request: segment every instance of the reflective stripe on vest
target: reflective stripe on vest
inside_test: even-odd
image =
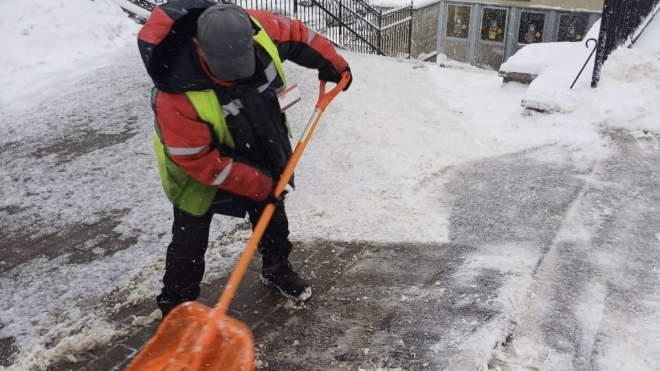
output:
[[[167,154],[191,154],[200,148],[165,148],[158,132],[159,128],[156,124],[156,132],[154,136],[154,143],[162,184],[167,197],[174,206],[193,215],[204,215],[208,210],[217,192],[219,186],[228,176],[232,166],[231,162],[218,175],[212,185],[205,185],[195,180],[183,170]],[[212,89],[203,91],[191,91],[185,93],[201,120],[211,125],[219,143],[233,148],[235,144],[224,118],[229,115],[238,115],[243,106],[239,99],[221,106],[216,94]],[[266,68],[265,72],[268,82],[257,89],[261,93],[266,89],[278,75],[286,85],[282,64],[277,47],[261,25],[256,19],[252,18],[255,23],[262,30],[254,36],[254,40],[268,53],[273,62]],[[287,121],[285,123],[290,136],[291,131]]]

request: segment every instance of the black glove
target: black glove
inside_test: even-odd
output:
[[[282,206],[284,204],[285,196],[289,192],[285,189],[278,198],[274,194],[274,190],[272,191],[266,199],[266,203],[271,203],[278,207]]]
[[[330,62],[323,67],[319,69],[318,77],[320,81],[326,81],[335,83],[339,83],[342,77],[342,73],[338,72]],[[344,87],[343,91],[345,91],[349,88],[351,84],[353,79],[350,67],[347,67],[343,72],[348,72],[350,76],[349,80],[345,87]]]

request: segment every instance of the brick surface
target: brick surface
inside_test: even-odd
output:
[[[127,347],[122,344],[119,344],[111,348],[100,358],[92,362],[79,370],[81,371],[122,370],[127,366],[130,361],[131,357],[135,352],[134,350]]]
[[[38,252],[28,247],[18,244],[12,244],[2,249],[5,255],[0,262],[0,273],[7,271],[22,263],[31,259],[38,255]]]
[[[340,258],[343,253],[351,259],[355,255],[361,253],[365,246],[344,244],[332,248],[306,249],[301,246],[296,246],[292,255],[292,261],[302,276],[309,281],[313,288],[314,295],[307,306],[298,306],[282,297],[275,289],[264,287],[261,283],[257,269],[249,270],[244,277],[231,304],[229,315],[245,323],[252,328],[256,346],[278,333],[281,328],[292,321],[300,321],[299,316],[309,311],[314,305],[315,296],[329,291],[341,271],[348,268],[350,263]],[[157,328],[155,324],[130,335],[120,343],[127,349],[136,349],[144,345],[151,337]],[[227,279],[226,277],[204,285],[209,294],[199,301],[212,306],[217,300]],[[102,359],[112,358],[116,364],[123,364],[125,353],[110,354]],[[254,257],[252,264],[252,268],[259,267],[260,257]],[[94,363],[94,367],[106,367],[104,363],[99,360]],[[110,370],[112,368],[95,368],[99,371]]]
[[[37,257],[55,258],[68,253],[70,262],[88,262],[136,243],[134,239],[123,240],[113,231],[121,215],[108,215],[96,223],[76,225],[66,231],[36,238],[28,233],[24,235],[10,237],[0,233],[0,272],[6,272],[15,267]],[[272,337],[287,324],[298,321],[299,316],[310,310],[308,306],[299,306],[284,298],[277,290],[263,286],[260,279],[261,258],[258,254],[253,259],[230,306],[229,315],[247,324],[252,330],[257,344]],[[104,349],[96,349],[83,354],[76,354],[74,358],[62,360],[48,367],[48,371],[106,371],[123,370],[138,351],[152,338],[158,327],[158,321],[143,327],[130,325],[134,316],[147,316],[157,309],[152,298],[147,298],[142,302],[128,306],[113,314],[108,320],[131,330],[126,336],[114,340],[112,346]],[[294,250],[290,258],[294,267],[313,287],[314,295],[328,292],[332,287],[333,283],[364,249],[364,245],[322,241],[295,243]],[[202,284],[202,294],[199,301],[210,306],[216,303],[229,277],[223,277]],[[0,366],[9,366],[17,349],[12,338],[0,339]],[[313,306],[315,297],[308,302]]]
[[[150,340],[157,329],[159,324],[158,322],[154,322],[154,323],[146,327],[140,328],[131,333],[128,337],[124,338],[121,342],[121,344],[130,349],[137,350],[141,349],[146,343]]]
[[[16,350],[16,348],[14,345],[14,338],[0,338],[0,366],[8,366],[11,364],[12,356]]]
[[[57,363],[48,367],[48,371],[86,371],[90,370],[88,366],[98,359],[90,353],[90,354],[77,355],[75,362],[68,360],[64,360]]]

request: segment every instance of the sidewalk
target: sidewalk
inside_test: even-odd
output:
[[[543,203],[527,203],[528,199],[537,199],[546,192],[541,186],[564,183],[568,175],[575,171],[569,165],[557,168],[538,166],[531,151],[486,161],[463,169],[445,179],[453,179],[446,187],[455,194],[452,214],[451,243],[432,245],[416,243],[348,243],[340,241],[296,241],[292,261],[302,276],[309,280],[314,289],[314,297],[304,305],[295,305],[271,289],[264,288],[259,281],[258,258],[253,262],[232,304],[229,314],[249,325],[254,331],[261,370],[313,370],[397,367],[413,370],[437,369],[447,366],[452,356],[460,351],[456,339],[464,338],[499,315],[494,292],[504,282],[500,273],[484,272],[475,277],[476,281],[455,281],[461,266],[479,244],[499,239],[506,241],[519,235],[509,230],[524,231],[539,210],[551,210],[558,214],[564,213],[580,183],[568,182],[559,193],[551,189]],[[133,240],[122,240],[114,230],[121,215],[109,214],[93,225],[81,225],[31,242],[28,234],[11,239],[3,237],[0,251],[3,257],[2,274],[11,274],[13,269],[41,255],[50,258],[69,253],[71,262],[89,262],[133,245]],[[134,316],[147,316],[155,310],[152,298],[147,298],[139,304],[122,309],[110,319],[117,327],[129,329],[128,335],[114,340],[112,344],[58,363],[47,369],[51,371],[81,370],[90,371],[122,370],[155,331],[157,323],[138,328],[131,323]],[[522,219],[502,212],[509,203],[508,194],[500,194],[500,189],[518,188],[517,181],[521,176],[539,188],[521,189],[520,210],[531,216]],[[534,236],[524,236],[531,244],[549,244],[558,225],[538,223]],[[218,299],[226,277],[203,287],[202,302],[212,305]],[[490,186],[475,193],[469,185],[483,181],[484,169],[500,168],[498,177],[488,176]],[[12,339],[2,339],[2,359],[9,359],[16,350],[12,346]],[[67,139],[61,139],[58,151],[72,156],[81,146],[69,147]],[[432,180],[426,186],[437,187]],[[114,145],[122,144],[118,137]]]
[[[314,304],[314,299],[307,305],[297,306],[281,296],[274,290],[264,287],[259,280],[259,259],[255,258],[252,263],[239,288],[230,308],[230,315],[248,324],[252,329],[257,344],[287,322],[299,316],[300,312],[308,311]],[[367,245],[361,244],[338,244],[324,243],[323,248],[316,251],[306,249],[298,243],[295,247],[291,262],[297,267],[301,267],[300,274],[307,278],[313,286],[315,296],[321,296],[328,291],[364,250]],[[77,358],[77,362],[63,361],[47,369],[51,371],[100,371],[123,370],[137,351],[153,336],[159,322],[132,331],[127,337],[116,340],[111,347],[94,351]],[[147,316],[155,310],[155,303],[149,300],[140,305],[127,308],[116,314],[114,320],[124,322],[128,328],[133,316]],[[199,301],[212,307],[216,303],[227,278],[203,285],[203,294]]]
[[[446,188],[453,193],[451,242],[443,244],[399,243],[349,243],[338,241],[296,241],[292,259],[294,265],[314,288],[314,297],[304,305],[296,305],[259,283],[258,258],[254,260],[232,304],[230,314],[253,328],[258,354],[258,363],[263,370],[307,370],[400,368],[408,370],[446,369],[461,352],[461,340],[484,326],[506,326],[497,319],[505,315],[497,303],[497,290],[506,283],[505,275],[497,271],[486,270],[470,278],[461,278],[464,264],[481,244],[523,239],[533,246],[548,246],[560,225],[541,215],[563,215],[582,185],[571,177],[577,171],[570,166],[541,166],[534,160],[537,149],[473,164],[445,175],[445,179],[452,179]],[[141,328],[130,324],[135,316],[147,316],[156,309],[150,297],[138,305],[124,308],[110,319],[120,327],[130,329],[129,335],[114,340],[112,345],[75,357],[76,363],[66,359],[47,369],[51,371],[81,370],[92,371],[121,370],[154,333],[156,323]],[[12,266],[23,264],[39,254],[39,245],[52,254],[72,253],[71,259],[87,261],[97,258],[91,247],[104,241],[115,241],[114,251],[130,246],[131,240],[123,241],[113,232],[117,216],[109,215],[94,226],[74,228],[60,236],[50,236],[35,242],[30,254],[9,255]],[[202,303],[212,304],[217,300],[226,277],[203,287]],[[519,195],[518,205],[511,205],[509,191]],[[488,178],[489,187],[472,188]],[[19,240],[4,245],[23,246]],[[519,210],[515,215],[508,212],[511,206]],[[79,243],[66,251],[72,241]],[[108,236],[100,241],[95,236]],[[533,227],[534,235],[526,234]],[[429,187],[437,186],[431,181]]]
[[[646,293],[652,293],[653,271],[638,270],[639,265],[660,260],[660,256],[648,252],[648,246],[657,244],[653,233],[657,233],[658,175],[657,139],[651,138],[646,142],[623,136],[614,139],[620,154],[593,168],[575,168],[570,164],[538,162],[540,157],[561,154],[564,148],[544,147],[484,160],[448,170],[441,178],[451,204],[450,242],[441,244],[405,243],[350,243],[338,241],[295,241],[292,263],[314,287],[314,297],[305,305],[296,305],[259,283],[258,258],[253,261],[233,301],[229,314],[252,327],[258,352],[257,363],[262,370],[330,370],[339,369],[470,370],[494,347],[517,341],[513,334],[526,334],[525,320],[538,325],[527,291],[527,280],[533,280],[540,293],[552,298],[559,293],[572,294],[551,300],[555,306],[542,322],[555,330],[547,338],[576,345],[593,335],[594,347],[599,346],[598,337],[570,313],[580,302],[580,287],[587,287],[611,272],[594,267],[591,257],[604,251],[622,253],[633,272],[625,283],[613,281],[607,295],[595,303],[605,308],[604,322],[613,321],[609,326],[621,326],[617,316],[609,314],[625,302],[645,309]],[[28,243],[28,234],[12,239],[3,236],[0,251],[3,257],[2,275],[11,275],[14,269],[36,257],[70,253],[73,261],[90,262],[100,257],[94,246],[108,247],[104,254],[130,247],[132,240],[123,240],[113,231],[119,215],[110,214],[94,225],[73,227],[66,231]],[[99,371],[122,370],[156,330],[157,322],[143,327],[132,325],[133,316],[147,316],[155,310],[152,298],[146,298],[137,305],[124,308],[108,320],[129,333],[114,340],[111,345],[53,364],[48,371]],[[593,240],[580,246],[562,241],[561,236],[572,236],[571,227],[582,225],[589,230],[595,226]],[[204,285],[201,301],[212,306],[221,292],[226,277]],[[12,338],[0,339],[0,360],[9,360],[15,351]],[[622,284],[641,288],[633,297],[621,296]],[[575,357],[593,362],[597,353],[585,354],[579,347]],[[592,212],[599,209],[612,210],[606,217]],[[619,236],[628,236],[624,246],[618,242]],[[535,265],[539,272],[526,270],[530,264]],[[643,232],[631,235],[632,228]],[[505,300],[516,300],[514,307]],[[431,180],[428,187],[439,186]],[[621,186],[630,191],[622,194]]]

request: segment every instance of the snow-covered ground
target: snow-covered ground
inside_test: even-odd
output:
[[[0,2],[0,22],[0,150],[4,159],[0,176],[0,224],[3,234],[20,234],[37,228],[40,234],[58,233],[81,223],[91,223],[114,211],[122,216],[115,232],[137,239],[131,248],[83,264],[68,262],[66,257],[36,259],[0,275],[0,338],[15,337],[19,353],[9,370],[43,369],[51,362],[107,343],[127,330],[108,320],[110,314],[132,302],[150,299],[158,289],[170,225],[170,207],[162,193],[151,149],[152,114],[148,103],[150,83],[138,56],[135,38],[139,28],[113,3],[106,0],[25,0],[20,3]],[[549,147],[538,156],[546,163],[571,166],[585,171],[613,157],[612,132],[626,132],[657,149],[660,130],[660,40],[643,36],[634,48],[615,52],[605,66],[600,88],[594,91],[582,84],[572,93],[579,101],[569,114],[543,115],[524,112],[520,105],[527,87],[515,84],[504,85],[495,73],[448,69],[425,63],[346,53],[356,78],[350,90],[337,98],[327,110],[297,170],[297,190],[286,199],[294,240],[311,241],[317,238],[348,241],[443,243],[451,241],[449,202],[429,202],[451,196],[444,186],[444,170],[532,149]],[[516,274],[497,297],[508,322],[520,322],[525,334],[512,343],[517,353],[506,347],[497,350],[498,361],[491,366],[506,369],[580,369],[563,353],[540,346],[526,308],[534,304],[552,313],[552,301],[534,302],[530,297],[544,275],[533,275],[541,253],[513,243],[504,248],[481,247],[465,262],[457,281],[488,268]],[[620,364],[635,364],[634,370],[660,370],[658,322],[625,321],[616,316],[607,323],[632,337],[627,348],[617,341],[607,341],[597,369],[621,370]],[[244,231],[228,235],[241,220],[217,218],[212,235],[213,247],[208,254],[208,279],[227,273],[248,237]],[[291,109],[290,118],[297,139],[312,111],[318,87],[315,72],[287,63],[288,80],[299,83],[305,98]],[[480,364],[503,329],[485,326],[462,344],[472,358],[454,364],[469,370]],[[130,132],[126,140],[73,155],[38,151],[64,141],[84,142],[91,135],[120,136]],[[656,291],[646,291],[648,306],[657,308],[644,318],[658,319],[660,300]],[[572,231],[562,230],[565,241],[576,236],[589,240],[589,230]],[[586,298],[603,296],[603,286],[595,283]],[[645,35],[660,35],[660,21],[651,24]],[[580,312],[586,324],[593,320],[589,306]],[[568,86],[557,86],[555,94],[568,94]],[[648,267],[656,276],[656,288],[660,277],[657,265]],[[434,189],[423,186],[433,181]]]
[[[135,45],[134,35],[137,27],[118,6],[108,1],[70,0],[72,1],[24,0],[20,4],[10,1],[0,2],[0,12],[4,15],[0,20],[1,44],[0,65],[4,68],[0,73],[0,105],[4,106],[9,102],[32,100],[35,93],[44,94],[43,88],[51,88],[50,93],[54,94],[58,91],[53,87],[60,83],[65,84],[71,80],[109,64],[110,57],[119,50]]]

